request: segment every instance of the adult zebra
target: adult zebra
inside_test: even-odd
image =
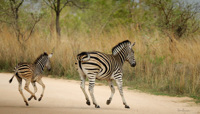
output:
[[[100,107],[97,103],[93,94],[93,90],[95,83],[95,79],[103,80],[107,80],[109,83],[109,84],[111,91],[111,95],[107,101],[107,105],[109,105],[110,104],[115,91],[112,81],[113,80],[115,80],[117,84],[120,94],[122,98],[123,103],[125,106],[125,108],[130,108],[127,104],[124,97],[122,87],[122,75],[123,75],[122,71],[122,67],[124,62],[127,61],[131,64],[132,68],[136,66],[136,62],[134,56],[134,52],[131,47],[135,45],[135,43],[131,44],[131,42],[127,40],[126,40],[113,47],[112,52],[112,54],[107,54],[95,51],[96,52],[83,52],[77,55],[77,59],[78,71],[81,78],[81,88],[85,96],[86,100],[86,104],[90,105],[89,97],[88,96],[85,90],[85,80],[87,76],[89,80],[89,92],[91,96],[93,103],[95,106],[95,108],[100,108]]]
[[[52,53],[49,55],[45,52],[39,56],[35,61],[33,64],[25,63],[20,63],[14,68],[15,72],[13,76],[9,81],[11,83],[15,75],[16,79],[17,78],[19,85],[18,89],[23,98],[26,105],[27,106],[29,105],[22,91],[22,79],[24,79],[26,81],[24,89],[30,93],[31,95],[29,99],[28,98],[29,102],[33,97],[36,101],[37,99],[35,93],[37,92],[37,88],[35,82],[38,82],[43,88],[42,94],[38,100],[40,101],[42,98],[44,93],[45,87],[45,86],[42,81],[42,76],[39,74],[42,74],[44,70],[45,65],[49,71],[51,70],[51,66],[50,59],[52,57],[53,53]],[[31,82],[34,88],[34,94],[31,90],[30,92],[29,85]]]

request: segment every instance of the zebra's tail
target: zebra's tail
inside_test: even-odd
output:
[[[83,62],[90,60],[90,56],[87,52],[83,52],[77,55],[77,60]]]
[[[77,63],[75,63],[77,67],[78,65],[81,70],[82,70],[81,62],[84,62],[90,60],[90,56],[87,52],[83,52],[77,55]]]
[[[11,83],[15,75],[13,75],[11,79],[10,78],[9,83]]]
[[[10,78],[9,83],[11,83],[13,79],[16,74],[16,69],[17,65],[14,69],[14,73],[15,72],[11,79]]]

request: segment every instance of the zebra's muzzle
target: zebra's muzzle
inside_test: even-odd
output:
[[[51,71],[51,68],[48,68],[50,69],[46,69],[49,71]]]
[[[135,67],[136,66],[136,62],[133,64],[131,64],[131,67]]]

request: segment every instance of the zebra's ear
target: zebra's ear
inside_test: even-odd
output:
[[[134,43],[130,45],[130,49],[131,48],[135,45],[135,41]]]
[[[46,51],[45,50],[44,55],[48,55]]]
[[[52,53],[47,56],[50,58],[51,58],[53,54],[54,53]]]

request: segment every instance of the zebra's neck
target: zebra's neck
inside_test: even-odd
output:
[[[38,60],[35,64],[35,68],[36,72],[41,74],[42,73],[43,73],[45,65],[47,61],[46,57],[42,57],[39,59]]]
[[[114,56],[118,63],[118,64],[123,65],[126,59],[127,55],[127,52],[125,47],[124,49],[123,49],[120,51],[115,55]]]

